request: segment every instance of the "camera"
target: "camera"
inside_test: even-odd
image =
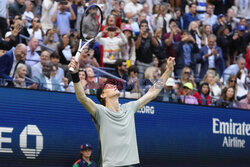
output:
[[[116,27],[112,26],[110,27],[108,27],[108,31],[116,31]]]
[[[67,5],[69,3],[66,1],[61,1],[60,4],[63,5]]]

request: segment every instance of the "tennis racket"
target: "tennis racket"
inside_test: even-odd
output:
[[[80,24],[80,38],[78,50],[75,56],[75,57],[78,62],[81,53],[84,48],[91,42],[92,42],[100,31],[102,25],[103,19],[103,15],[101,10],[98,5],[92,4],[87,8],[82,16]],[[69,70],[72,72],[75,70],[71,67]],[[85,42],[85,43],[82,47],[82,43]]]

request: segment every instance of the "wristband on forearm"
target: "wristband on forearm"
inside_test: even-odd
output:
[[[73,73],[71,74],[73,82],[76,83],[78,83],[80,80],[79,76],[79,72],[75,73]]]

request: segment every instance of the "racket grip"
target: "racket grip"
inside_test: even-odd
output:
[[[75,60],[78,61],[80,56],[80,51],[78,51],[75,56]],[[70,67],[69,70],[70,72],[74,72],[74,68],[72,67]]]

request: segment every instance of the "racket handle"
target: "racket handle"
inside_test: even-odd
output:
[[[80,56],[80,51],[78,51],[75,56],[76,61],[78,61]],[[74,68],[72,67],[70,67],[69,70],[70,72],[74,72]]]

